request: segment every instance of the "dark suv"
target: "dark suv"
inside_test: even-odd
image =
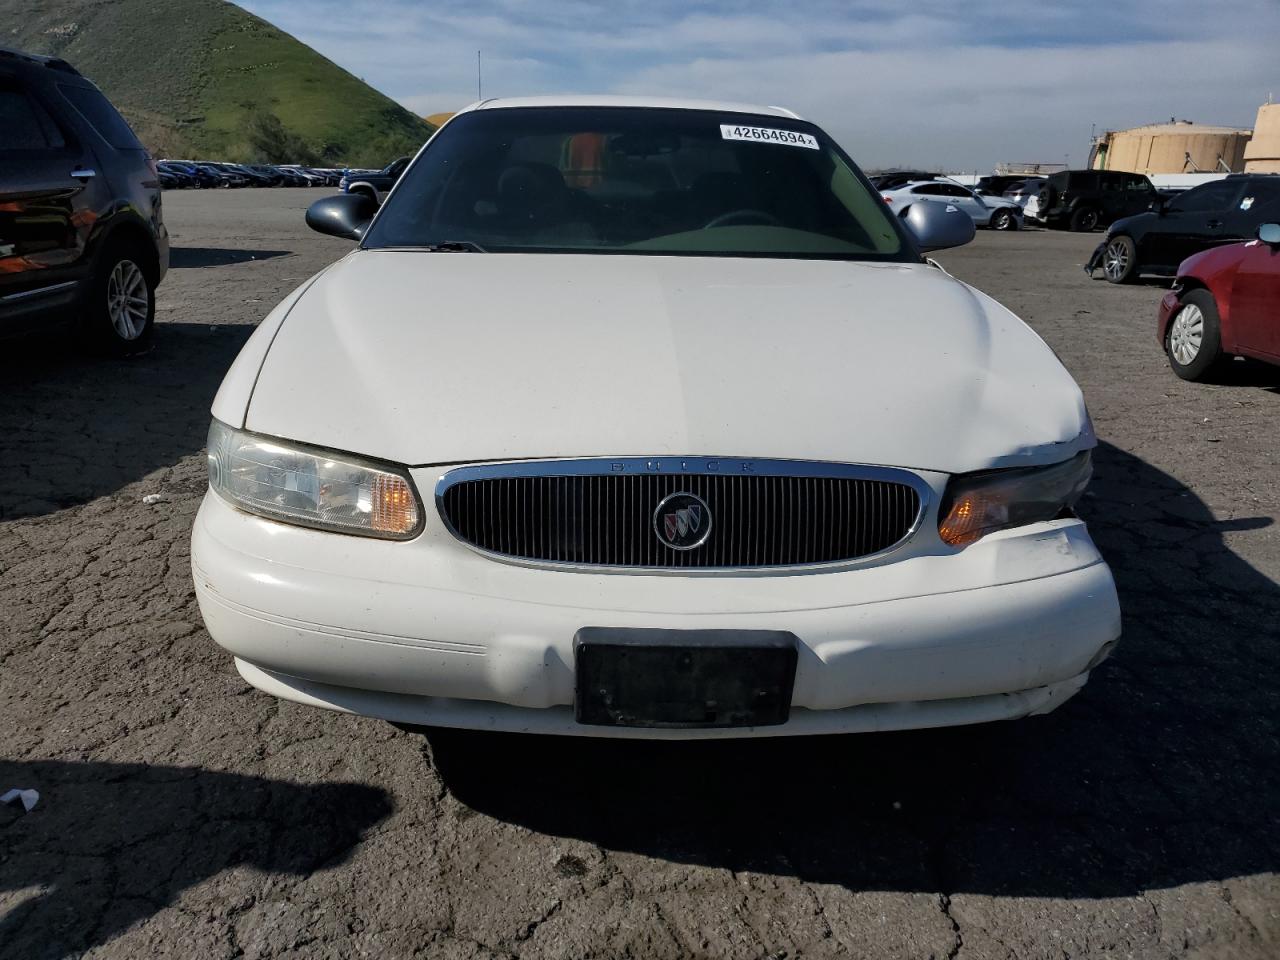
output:
[[[1103,170],[1073,170],[1051,174],[1045,181],[1038,199],[1038,217],[1051,228],[1088,232],[1115,220],[1145,210],[1158,196],[1155,187],[1144,174]]]
[[[121,354],[139,351],[150,341],[154,322],[154,291],[168,267],[168,235],[162,220],[160,183],[155,164],[122,117],[99,90],[65,61],[0,48],[0,336],[29,332],[58,323],[75,323],[87,338],[102,349]]]
[[[1222,179],[1199,185],[1167,200],[1158,200],[1152,210],[1115,221],[1085,268],[1090,275],[1100,266],[1108,282],[1127,283],[1143,274],[1174,276],[1182,260],[1209,248],[1253,239],[1262,223],[1280,222],[1280,174],[1232,174]]]
[[[339,185],[343,193],[365,193],[378,204],[394,186],[410,162],[411,157],[402,157],[393,161],[380,171],[361,173],[349,171],[345,173]]]

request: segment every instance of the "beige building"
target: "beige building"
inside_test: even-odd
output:
[[[1261,106],[1258,111],[1253,137],[1244,150],[1244,171],[1252,173],[1280,172],[1280,104],[1269,103]]]
[[[1108,131],[1094,139],[1090,164],[1092,168],[1130,171],[1147,174],[1213,173],[1241,172],[1245,167],[1246,147],[1254,131],[1239,128],[1196,124],[1189,121],[1173,121],[1169,123],[1143,126],[1119,131]],[[1280,141],[1280,115],[1276,119],[1276,137]],[[1280,152],[1273,148],[1269,156],[1280,156]]]

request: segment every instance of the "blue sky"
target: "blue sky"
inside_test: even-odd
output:
[[[1092,127],[1117,128],[1180,117],[1200,122],[1252,126],[1257,107],[1271,92],[1280,97],[1280,0],[1112,0],[1106,3],[918,0],[796,0],[780,3],[679,0],[465,0],[445,3],[404,0],[243,0],[241,5],[288,31],[421,115],[455,109],[475,99],[475,50],[482,49],[485,97],[566,92],[653,94],[740,100],[786,105],[823,126],[865,167],[909,164],[984,171],[1001,160],[1084,163]]]

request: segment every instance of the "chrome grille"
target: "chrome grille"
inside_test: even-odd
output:
[[[449,529],[460,539],[486,552],[533,562],[593,567],[730,569],[804,566],[860,559],[887,550],[914,532],[930,488],[917,476],[902,470],[811,462],[693,458],[665,460],[589,460],[512,463],[460,468],[443,475],[437,489],[438,508]],[[705,543],[693,549],[677,550],[665,544],[656,532],[654,512],[665,499],[675,493],[691,493],[705,503],[712,529]]]

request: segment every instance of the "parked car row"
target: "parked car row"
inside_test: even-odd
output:
[[[346,170],[330,168],[312,168],[294,164],[280,165],[165,159],[156,164],[162,188],[168,189],[223,187],[276,187],[280,186],[303,187],[338,186]]]
[[[411,157],[405,156],[396,159],[380,170],[344,170],[338,184],[340,191],[344,193],[362,194],[379,203],[395,184],[409,164]]]
[[[1162,297],[1157,314],[1157,337],[1174,373],[1188,381],[1214,380],[1235,356],[1280,365],[1280,173],[1237,173],[1181,191],[1158,191],[1145,175],[1130,172],[1089,170],[1054,173],[1038,184],[1028,181],[1006,190],[1021,202],[1026,219],[1052,227],[1086,231],[1106,224],[1107,231],[1083,269],[1091,278],[1099,268],[1107,281],[1121,285],[1149,275],[1174,278],[1172,288]]]

